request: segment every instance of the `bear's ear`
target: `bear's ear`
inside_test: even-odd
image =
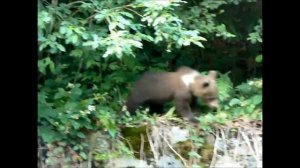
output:
[[[217,71],[211,70],[210,72],[209,70],[208,76],[212,77],[214,79],[218,78],[217,77]]]

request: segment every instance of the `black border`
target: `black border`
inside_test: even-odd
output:
[[[299,36],[299,27],[296,25],[299,19],[299,13],[298,5],[291,2],[280,2],[263,0],[263,167],[285,167],[289,168],[298,166],[298,160],[297,155],[290,151],[298,152],[295,148],[299,146],[297,136],[299,130],[297,130],[299,117],[296,116],[299,110],[297,106],[299,102],[298,94],[296,92],[300,87],[297,82],[299,62],[293,59],[297,57],[299,52],[293,53],[292,49],[297,49],[299,44],[297,36]],[[295,43],[293,39],[297,40]]]
[[[1,143],[4,150],[1,152],[3,161],[7,162],[5,165],[2,161],[2,167],[37,167],[37,1],[4,1],[0,3],[3,8],[1,11],[1,33],[3,38],[1,44],[2,48],[1,52],[2,64],[2,78],[1,82],[4,95],[2,93],[2,107],[1,111],[2,125],[1,140],[5,141]]]

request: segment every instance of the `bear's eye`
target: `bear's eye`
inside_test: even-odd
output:
[[[206,80],[203,84],[203,87],[208,87],[209,86],[209,82],[207,81]]]

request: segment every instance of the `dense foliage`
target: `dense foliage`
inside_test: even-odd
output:
[[[248,114],[254,118],[261,118],[261,91],[262,87],[261,72],[262,61],[261,48],[262,38],[261,1],[251,0],[193,0],[189,1],[173,0],[137,0],[133,1],[125,0],[87,0],[83,1],[65,0],[38,0],[38,68],[39,72],[38,81],[38,134],[44,143],[51,144],[58,142],[70,144],[74,151],[78,152],[83,160],[88,157],[84,151],[89,145],[81,142],[89,132],[100,130],[105,132],[112,138],[116,137],[120,125],[127,123],[133,123],[146,118],[146,116],[122,118],[116,117],[120,111],[134,80],[143,72],[150,70],[154,71],[173,70],[181,65],[187,65],[202,71],[216,69],[222,74],[219,80],[221,107],[217,114],[208,113],[198,119],[204,124],[203,129],[209,129],[209,123],[220,122],[239,116]]]

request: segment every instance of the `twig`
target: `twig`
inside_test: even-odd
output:
[[[52,5],[57,6],[58,4],[58,0],[52,0],[51,3]]]
[[[92,15],[85,19],[87,20],[87,21],[93,18],[96,14],[94,14]]]
[[[79,75],[82,68],[82,65],[84,60],[82,59],[80,59],[80,62],[78,67],[77,74],[75,78],[74,83],[76,83],[79,78]]]
[[[158,161],[158,156],[154,148],[153,141],[152,143],[151,136],[149,134],[148,128],[146,128],[146,132],[150,146],[153,153],[156,164]]]
[[[133,10],[129,8],[125,7],[123,8],[133,12],[134,13],[141,17],[143,17],[143,16],[134,10]]]
[[[166,136],[165,133],[166,135],[165,131],[166,131],[165,127],[162,123],[164,122],[161,121],[158,123],[159,125],[158,135],[162,135],[160,136],[156,136],[159,137],[165,137]],[[159,143],[161,144],[157,144],[161,147],[158,149],[161,149],[161,154],[164,156],[165,155],[166,147],[163,143]],[[158,142],[157,140],[156,142]]]
[[[210,168],[212,168],[215,164],[217,157],[217,144],[219,139],[218,132],[218,130],[216,130],[217,133],[215,134],[216,138],[215,139],[214,148],[212,160],[210,166]]]
[[[187,168],[189,167],[186,162],[186,158],[185,160],[181,155],[177,153],[169,143],[165,137],[163,137],[164,140],[172,151],[181,159],[185,166]]]
[[[196,158],[194,157],[189,157],[189,161],[188,162],[192,164],[192,165],[196,163]],[[195,144],[193,140],[192,141],[191,139],[192,143],[190,143],[191,149],[192,151],[196,151],[196,148],[194,144]]]
[[[127,143],[131,151],[134,153],[133,147],[132,146],[128,139],[125,138],[121,136],[119,136],[120,138],[125,140]]]
[[[241,132],[241,134],[246,142],[251,152],[254,156],[254,158],[255,158],[257,162],[259,162],[259,158],[258,160],[257,156],[254,151],[249,141],[249,139],[245,134],[244,132]]]
[[[112,10],[122,9],[123,8],[128,10],[131,11],[137,15],[141,17],[142,17],[144,16],[140,14],[134,10],[127,7],[130,7],[130,5],[125,5],[123,6],[122,6],[111,9]],[[88,20],[89,20],[93,18],[93,17],[98,13],[94,14],[90,16],[87,18],[85,19]]]
[[[228,156],[227,145],[227,144],[224,132],[221,128],[220,130],[221,134],[224,145],[224,155],[227,156]]]
[[[68,3],[67,6],[71,6],[78,3],[86,3],[83,1],[73,1],[75,2]]]
[[[253,143],[254,148],[257,158],[259,155],[257,144],[257,134],[254,134],[256,135],[252,137],[253,140],[254,138]],[[260,162],[257,162],[257,168],[259,163]],[[259,158],[258,157],[258,159],[259,159]]]
[[[88,168],[92,168],[92,150],[89,150],[88,157],[88,162],[87,165],[88,163]]]
[[[141,142],[140,153],[140,160],[145,160],[144,157],[144,138],[143,134],[140,134],[141,138]]]
[[[79,9],[75,11],[69,16],[72,17],[76,14],[82,10]]]
[[[235,146],[233,157],[234,161],[236,160],[236,155],[238,147],[239,149],[240,139],[240,128],[238,128],[237,138],[238,144],[236,144],[236,148]]]
[[[256,141],[257,139],[254,137],[256,136],[252,131],[251,135],[252,139],[251,137],[253,144],[253,148],[254,152],[258,157],[258,151],[257,148],[258,150]]]
[[[226,137],[230,138],[230,134],[229,136],[231,128],[229,125],[226,129],[225,134],[227,135],[224,137],[228,136]]]

